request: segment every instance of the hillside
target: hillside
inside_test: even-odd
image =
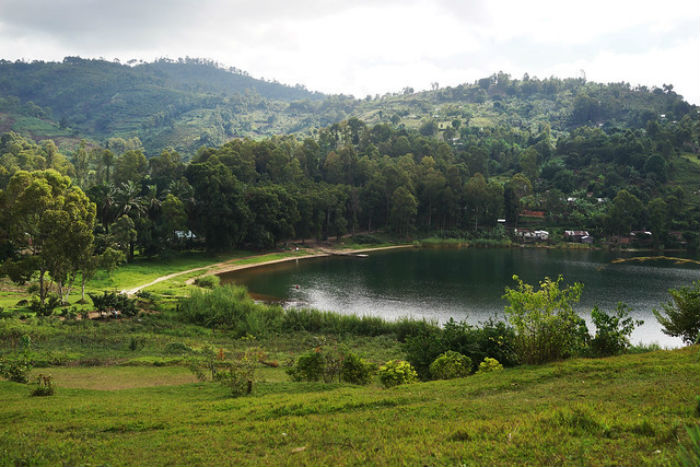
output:
[[[224,388],[213,383],[189,383],[185,369],[176,367],[125,366],[56,368],[40,371],[53,373],[59,388],[56,397],[27,397],[27,386],[0,380],[0,393],[4,402],[0,412],[6,431],[0,437],[0,462],[4,465],[333,465],[577,465],[664,465],[676,455],[678,442],[688,440],[683,427],[696,423],[693,407],[698,369],[697,346],[674,351],[664,351],[594,360],[580,359],[536,367],[524,367],[447,381],[412,384],[391,389],[334,384],[285,382],[282,368],[264,373],[267,381],[259,384],[250,398],[229,399]]]
[[[696,116],[697,108],[689,104],[668,85],[658,88],[632,87],[626,83],[599,84],[580,79],[530,78],[515,79],[501,72],[472,83],[415,93],[412,89],[357,99],[350,96],[329,96],[307,91],[301,84],[293,87],[255,79],[236,69],[224,69],[209,61],[200,59],[161,60],[151,63],[118,63],[69,57],[62,62],[18,62],[0,61],[0,131],[14,131],[37,140],[48,138],[58,139],[67,150],[73,150],[81,137],[100,143],[111,137],[140,138],[147,153],[152,156],[168,146],[186,154],[192,154],[202,145],[220,145],[235,137],[262,137],[288,134],[313,135],[319,129],[355,116],[369,125],[388,123],[451,139],[460,136],[460,129],[488,130],[504,126],[534,132],[548,126],[554,139],[584,124],[609,129],[645,128],[647,121],[659,118],[678,121],[687,115]]]

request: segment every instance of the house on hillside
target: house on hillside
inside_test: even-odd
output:
[[[514,234],[515,238],[520,240],[525,243],[539,242],[544,241],[548,241],[549,237],[549,232],[543,230],[539,230],[533,231],[529,229],[525,228],[514,228]]]
[[[584,243],[583,241],[584,237],[588,237],[587,238],[585,243],[592,243],[593,239],[590,235],[588,231],[578,230],[564,230],[564,240],[569,242]]]

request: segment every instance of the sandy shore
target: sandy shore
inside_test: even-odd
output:
[[[356,254],[365,254],[371,252],[397,249],[414,248],[414,245],[397,245],[391,246],[352,250],[354,249],[334,249],[312,248],[313,253],[307,255],[284,258],[266,261],[250,264],[225,264],[215,265],[208,270],[199,277],[214,275],[240,270],[265,266],[274,264],[307,259],[314,258],[336,256],[350,256]],[[192,284],[197,278],[191,278],[186,281],[187,284]],[[183,273],[192,272],[193,271],[187,271]]]

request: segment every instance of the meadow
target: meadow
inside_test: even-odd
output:
[[[28,385],[0,379],[0,465],[120,465],[572,465],[676,465],[678,446],[689,442],[686,427],[699,424],[700,410],[698,399],[699,345],[664,351],[636,346],[635,352],[607,358],[578,358],[541,365],[522,365],[495,372],[442,381],[431,381],[384,388],[376,375],[366,387],[333,381],[295,382],[286,372],[301,355],[310,351],[353,352],[377,367],[389,360],[406,358],[405,337],[431,331],[431,323],[406,321],[393,323],[308,310],[286,313],[255,303],[240,290],[232,291],[236,305],[222,315],[223,323],[245,321],[245,325],[209,326],[196,324],[196,315],[207,311],[209,295],[188,281],[218,268],[240,266],[309,254],[303,249],[256,255],[241,251],[215,257],[195,253],[167,261],[138,260],[110,274],[101,273],[90,283],[90,290],[135,288],[168,274],[182,273],[144,289],[139,298],[140,315],[133,318],[95,320],[34,316],[22,311],[0,320],[0,356],[33,362]],[[250,349],[257,355],[252,393],[242,397],[232,397],[230,388],[212,380],[200,381],[189,367],[216,354],[220,364],[238,361]],[[37,377],[50,376],[55,393],[48,397],[31,397]],[[221,287],[211,294],[212,300],[232,300]],[[11,293],[24,297],[28,291],[19,289]],[[189,303],[180,299],[192,295]]]
[[[0,436],[0,465],[507,465],[664,465],[675,457],[678,441],[687,439],[683,427],[697,422],[698,346],[671,351],[662,351],[594,360],[579,359],[533,367],[522,367],[460,379],[413,384],[384,390],[376,384],[364,387],[341,384],[287,382],[277,368],[256,385],[252,396],[232,399],[220,384],[187,382],[188,375],[178,367],[125,366],[62,368],[54,374],[59,390],[53,397],[28,397],[28,386],[2,380],[0,418],[5,429]]]

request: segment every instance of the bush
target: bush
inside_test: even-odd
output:
[[[252,392],[255,381],[255,374],[258,349],[248,349],[240,359],[227,364],[224,369],[216,372],[213,379],[230,389],[232,397],[237,397],[249,394]]]
[[[411,365],[411,364],[405,361],[397,360],[392,360],[381,366],[378,373],[381,381],[384,386],[388,388],[403,384],[410,384],[418,381],[418,375]]]
[[[698,341],[700,334],[700,281],[695,281],[692,285],[670,290],[669,291],[673,301],[662,305],[665,315],[655,309],[653,311],[654,315],[663,327],[663,332],[670,336],[677,337],[681,337],[686,344],[691,344]]]
[[[629,306],[619,302],[614,315],[610,315],[603,311],[599,310],[597,306],[593,308],[591,315],[593,322],[596,327],[596,334],[589,344],[590,352],[593,356],[601,357],[615,355],[619,354],[631,347],[629,338],[635,327],[644,324],[641,320],[634,321],[630,316]]]
[[[352,241],[357,244],[378,244],[383,243],[383,240],[380,238],[370,234],[357,234],[352,237]]]
[[[291,376],[294,381],[318,381],[322,379],[324,375],[325,365],[325,359],[320,351],[311,351],[299,356],[294,366],[288,369],[287,373]]]
[[[102,295],[89,293],[88,294],[92,301],[97,311],[102,312],[107,312],[118,311],[125,316],[135,316],[138,312],[135,299],[130,299],[127,294],[104,291]]]
[[[355,354],[348,352],[350,353],[345,354],[341,364],[340,372],[341,380],[352,384],[365,385],[369,384],[375,371],[375,365],[366,361]]]
[[[433,379],[450,379],[467,376],[471,373],[472,363],[471,359],[460,353],[453,351],[447,351],[434,360],[429,367],[430,373]]]
[[[481,374],[496,371],[503,371],[503,365],[497,360],[493,358],[486,357],[479,365],[477,372],[477,374]]]
[[[192,352],[192,348],[183,343],[179,342],[173,342],[166,345],[163,352],[170,354],[187,354]]]
[[[11,381],[26,384],[28,381],[28,373],[31,371],[32,367],[31,363],[27,360],[8,360],[0,359],[0,375]]]
[[[521,361],[527,363],[538,364],[570,357],[582,353],[586,347],[588,336],[585,321],[574,312],[573,305],[579,301],[583,287],[580,282],[566,288],[559,288],[564,278],[560,275],[555,282],[547,277],[539,285],[539,290],[535,291],[531,285],[523,283],[515,274],[513,278],[518,284],[514,290],[507,286],[504,297],[510,303],[504,310],[516,332],[516,349]]]
[[[32,362],[30,358],[31,338],[27,335],[21,335],[20,342],[22,349],[21,358],[18,360],[7,360],[3,358],[0,358],[0,376],[1,376],[11,381],[26,384],[28,381],[28,375],[32,368]]]
[[[195,285],[205,288],[212,289],[220,284],[220,278],[215,275],[206,275],[208,276],[199,277],[194,281]]]
[[[53,384],[51,375],[42,375],[40,374],[37,379],[37,387],[32,391],[30,395],[36,397],[51,396],[55,394],[55,387]]]
[[[38,316],[51,316],[55,308],[59,307],[61,304],[61,299],[56,295],[50,294],[42,305],[38,297],[34,296],[29,306],[30,310],[34,312]]]
[[[508,366],[518,365],[518,360],[515,350],[515,331],[503,322],[496,322],[490,320],[478,327],[470,325],[466,321],[458,323],[451,319],[441,328],[429,328],[417,335],[407,338],[404,348],[406,352],[406,359],[413,365],[421,379],[426,380],[431,377],[430,366],[436,358],[448,351],[457,352],[469,358],[473,362],[481,361],[486,357],[494,357]]]

